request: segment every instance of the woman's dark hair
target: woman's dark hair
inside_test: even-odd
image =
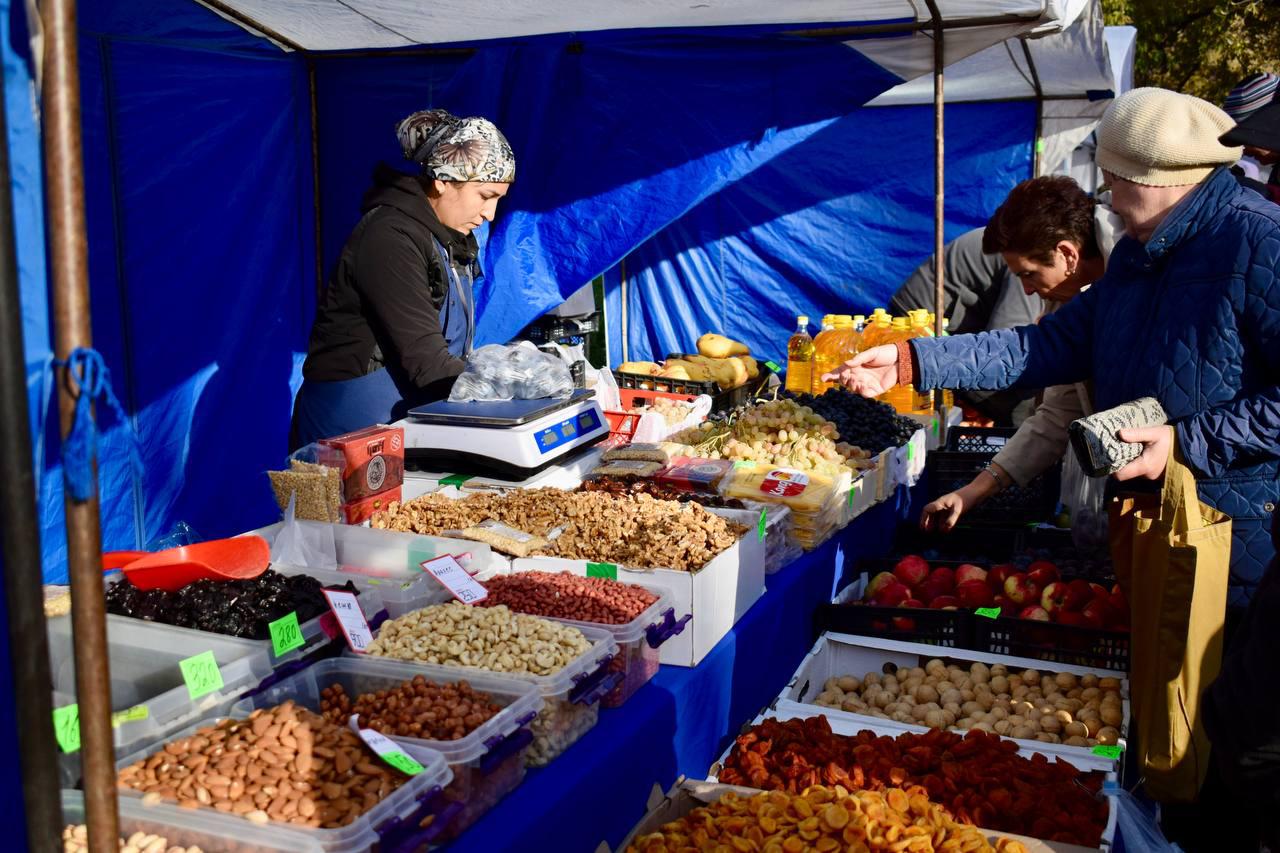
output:
[[[1025,181],[1017,185],[994,213],[986,226],[982,247],[984,253],[1011,252],[1027,256],[1041,263],[1049,263],[1057,243],[1064,240],[1080,245],[1084,257],[1100,257],[1095,235],[1094,216],[1095,201],[1079,187],[1073,179],[1063,176],[1044,176]]]

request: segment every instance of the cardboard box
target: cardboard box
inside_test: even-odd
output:
[[[343,458],[343,499],[346,504],[355,504],[367,498],[399,488],[404,481],[404,428],[376,425],[364,429],[319,441],[322,446],[340,452]]]
[[[698,807],[714,802],[730,790],[745,796],[759,794],[757,790],[705,781],[695,781],[682,778],[664,795],[657,789],[650,798],[649,811],[616,849],[619,853],[626,850],[635,840],[644,835],[658,831],[663,825],[684,817]],[[979,828],[992,844],[1001,837],[1015,839],[1022,843],[1030,853],[1088,853],[1091,848],[1057,842],[1047,842],[1007,833],[1001,833]],[[607,847],[602,845],[595,853],[607,853]]]
[[[1087,674],[1120,679],[1123,705],[1120,746],[1124,749],[1131,713],[1128,681],[1121,672],[1018,657],[987,654],[968,650],[839,633],[827,632],[818,639],[774,704],[789,702],[806,706],[810,715],[823,714],[831,720],[842,719],[864,725],[878,725],[887,721],[878,718],[812,704],[828,678],[882,671],[884,664],[892,663],[900,667],[924,666],[927,661],[938,658],[964,667],[971,663],[1002,664],[1017,670],[1033,669],[1041,672]],[[1020,747],[1063,759],[1077,765],[1094,762],[1100,757],[1092,754],[1092,748],[1009,738]],[[925,732],[927,727],[896,723],[908,731]],[[1120,759],[1107,759],[1117,764]]]
[[[359,525],[371,518],[373,514],[386,509],[390,502],[401,500],[401,486],[396,486],[393,490],[385,491],[357,500],[344,503],[341,508],[347,525]]]
[[[747,532],[735,545],[718,555],[697,572],[658,568],[603,567],[612,565],[549,557],[516,558],[512,562],[512,571],[564,571],[582,575],[616,572],[616,579],[663,589],[671,595],[677,619],[691,613],[692,619],[684,631],[665,642],[660,649],[660,663],[691,667],[699,663],[758,599],[765,591],[765,544],[757,534],[759,511],[710,509],[715,513],[747,527]]]

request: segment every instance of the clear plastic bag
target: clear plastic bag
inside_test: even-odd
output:
[[[1156,806],[1143,803],[1132,794],[1119,787],[1108,785],[1103,793],[1114,799],[1117,819],[1116,834],[1123,842],[1123,849],[1128,853],[1181,853],[1181,848],[1167,841],[1159,828]]]
[[[1105,502],[1106,477],[1090,477],[1084,471],[1075,453],[1067,453],[1064,457],[1060,499],[1070,515],[1072,541],[1077,548],[1087,553],[1105,554],[1109,549],[1108,524],[1108,513]]]
[[[456,380],[449,398],[453,402],[480,401],[505,401],[515,399],[568,398],[575,388],[569,367],[557,356],[542,352],[527,341],[512,345],[488,345],[475,350],[468,359],[466,370]]]

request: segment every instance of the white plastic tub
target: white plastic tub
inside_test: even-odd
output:
[[[204,806],[194,809],[181,809],[169,802],[155,807],[143,807],[141,791],[125,787],[118,788],[119,801],[140,809],[156,808],[158,814],[186,813],[200,816],[210,826],[220,828],[228,837],[240,839],[253,830],[268,829],[278,833],[302,836],[307,839],[305,849],[331,853],[360,853],[398,849],[417,849],[419,845],[433,841],[447,829],[447,814],[443,813],[442,791],[452,781],[452,774],[443,756],[434,750],[405,743],[404,751],[425,769],[348,825],[334,829],[310,828],[278,823],[257,824],[244,817]],[[227,715],[217,715],[200,720],[166,737],[164,743],[182,738],[205,726],[214,725]],[[137,761],[148,757],[164,747],[158,743],[147,749],[138,750],[117,761],[118,771]],[[439,819],[431,822],[427,829],[421,829],[420,822],[440,810]],[[205,852],[234,849],[229,847],[214,847]]]
[[[526,765],[532,767],[545,766],[590,730],[597,722],[600,702],[620,680],[619,674],[609,671],[609,665],[619,650],[612,633],[599,626],[582,624],[577,626],[591,644],[590,648],[556,673],[544,676],[515,673],[499,673],[472,667],[455,667],[461,673],[484,673],[496,678],[516,680],[535,685],[542,696],[544,705],[530,726],[534,739],[526,755]],[[437,670],[435,665],[387,657],[376,657],[372,659],[390,663],[412,674]],[[347,649],[346,657],[358,656]]]
[[[487,694],[504,709],[461,740],[439,741],[393,735],[387,736],[398,742],[434,750],[443,756],[454,776],[444,792],[446,801],[458,804],[445,830],[435,840],[442,842],[451,839],[473,824],[525,778],[525,752],[533,737],[527,728],[544,704],[539,692],[532,684],[452,667],[422,666],[410,675],[402,667],[383,659],[365,657],[344,657],[321,661],[256,695],[233,706],[231,716],[245,717],[258,708],[269,708],[289,700],[320,713],[321,691],[337,683],[354,702],[358,695],[393,688],[417,674],[435,683],[467,682],[474,688]]]

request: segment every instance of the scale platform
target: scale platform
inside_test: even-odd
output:
[[[405,466],[412,470],[445,470],[466,474],[491,474],[510,480],[522,480],[542,470],[578,448],[592,444],[607,435],[610,429],[592,390],[578,388],[570,398],[457,403],[441,401],[410,410],[408,417],[394,424],[405,429]]]

